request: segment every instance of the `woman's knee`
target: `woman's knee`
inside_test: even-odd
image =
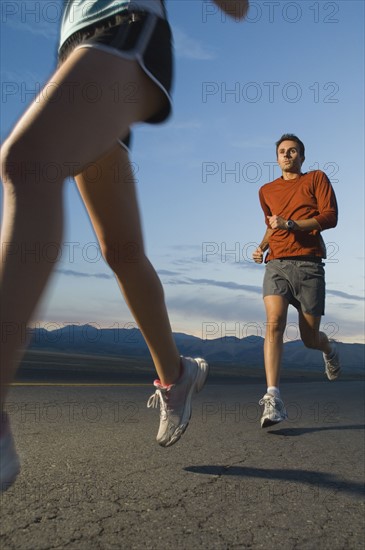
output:
[[[25,189],[31,185],[34,188],[37,183],[37,188],[41,189],[43,184],[49,187],[52,183],[57,184],[62,183],[67,176],[63,166],[54,159],[55,155],[50,154],[46,155],[47,149],[35,140],[32,140],[32,136],[27,134],[17,138],[10,135],[1,147],[1,156],[0,160],[1,170],[1,178],[5,187],[9,186],[14,189]]]
[[[124,290],[127,293],[140,288],[154,296],[154,300],[164,300],[164,293],[162,284],[154,268],[146,256],[141,246],[133,242],[114,245],[109,243],[109,245],[101,244],[101,250],[105,260],[113,271]]]
[[[125,273],[136,267],[143,265],[147,259],[144,252],[143,246],[139,243],[132,241],[124,241],[108,239],[100,241],[101,252],[106,262],[113,271],[117,273]]]
[[[4,186],[8,184],[15,179],[16,166],[17,166],[19,162],[19,158],[18,153],[16,150],[14,142],[13,143],[10,137],[2,145],[0,151],[0,173],[2,181]]]

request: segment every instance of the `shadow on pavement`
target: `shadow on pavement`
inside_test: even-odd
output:
[[[212,475],[220,477],[225,476],[233,476],[245,478],[254,478],[276,480],[299,483],[319,487],[330,490],[333,494],[338,492],[364,497],[364,484],[342,480],[335,475],[328,473],[308,470],[294,469],[268,469],[238,466],[201,465],[202,466],[190,466],[183,469],[188,472],[206,475]]]
[[[342,426],[338,425],[314,427],[296,428],[287,428],[276,430],[267,430],[267,434],[268,433],[272,435],[291,436],[299,436],[308,433],[319,432],[323,431],[344,430],[365,430],[365,424],[359,424],[357,425],[346,425]]]

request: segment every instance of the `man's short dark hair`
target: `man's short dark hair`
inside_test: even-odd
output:
[[[276,142],[276,153],[278,157],[278,149],[280,145],[283,141],[293,141],[297,143],[299,147],[299,153],[302,158],[305,159],[305,148],[303,143],[296,135],[287,133],[288,134],[283,134],[280,139]]]

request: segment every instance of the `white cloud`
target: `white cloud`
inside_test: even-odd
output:
[[[33,71],[28,70],[20,71],[8,70],[6,69],[1,71],[1,78],[2,86],[10,84],[18,86],[18,93],[21,93],[21,87],[28,87],[33,86],[35,92],[39,92],[44,83],[45,79],[43,76],[43,78],[37,73]],[[6,89],[3,89],[3,93],[7,94],[6,93]],[[10,88],[9,90],[9,96],[10,94]]]
[[[29,11],[21,10],[14,16],[5,18],[5,24],[10,28],[16,31],[24,32],[43,37],[50,40],[55,41],[59,35],[60,23],[54,14],[51,21],[49,17],[44,15],[45,12],[39,9],[39,14],[36,7],[32,13],[29,7]],[[40,2],[33,4],[41,6]]]
[[[177,57],[186,59],[201,60],[212,60],[216,58],[216,56],[214,52],[196,39],[187,35],[184,31],[175,27],[174,30],[174,42],[175,50]]]

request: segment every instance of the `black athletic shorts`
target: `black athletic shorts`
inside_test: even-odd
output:
[[[171,112],[172,105],[170,93],[172,88],[173,74],[172,36],[168,21],[148,12],[136,12],[128,11],[101,21],[96,24],[84,28],[70,36],[61,47],[58,54],[59,66],[65,61],[72,51],[80,47],[93,47],[117,55],[126,59],[136,59],[144,71],[159,87],[167,98],[162,109],[152,117],[145,121],[149,123],[160,123],[167,119]],[[122,136],[118,142],[126,149],[130,149],[131,133],[126,136]]]

